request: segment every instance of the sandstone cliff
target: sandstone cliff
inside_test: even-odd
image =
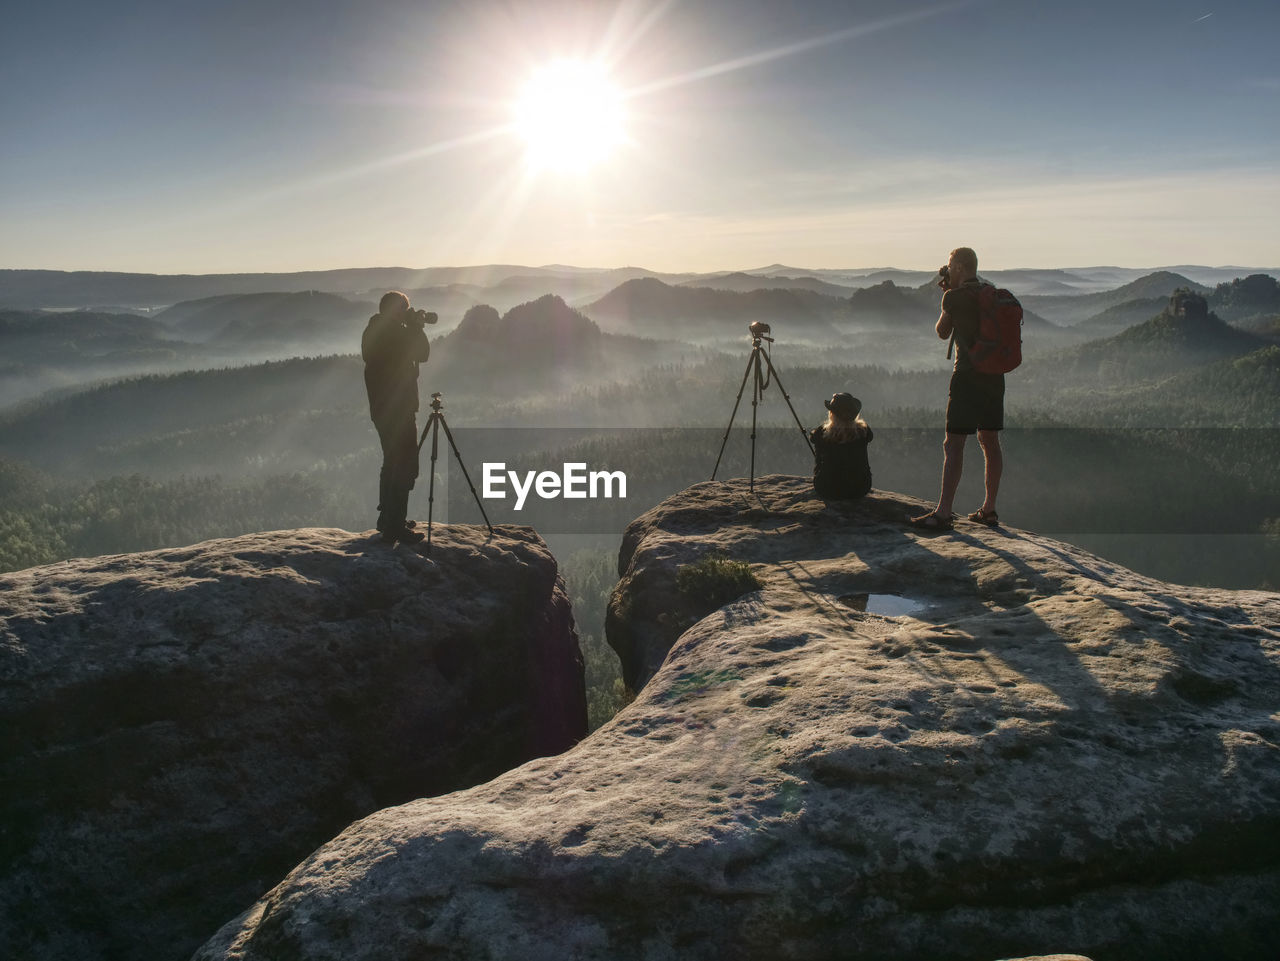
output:
[[[697,485],[638,519],[628,532],[612,624],[615,641],[642,691],[628,709],[565,755],[533,761],[482,786],[385,810],[349,827],[196,954],[201,961],[418,958],[625,959],[980,959],[1071,951],[1127,961],[1274,957],[1280,874],[1280,595],[1191,589],[1154,582],[1060,543],[1024,532],[967,526],[931,539],[903,527],[900,518],[924,505],[880,492],[851,509],[824,505],[801,478],[769,477],[750,496],[742,483]],[[675,590],[678,570],[713,551],[748,562],[763,587],[715,608]],[[909,614],[875,613],[881,592],[920,605]]]
[[[437,527],[431,556],[334,529],[265,533],[151,553],[77,560],[0,577],[0,956],[15,959],[181,959],[347,823],[389,805],[482,782],[534,756],[562,751],[586,732],[582,667],[569,607],[553,558],[530,529]]]

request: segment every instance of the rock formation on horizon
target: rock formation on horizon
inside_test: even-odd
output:
[[[571,389],[606,363],[606,337],[590,318],[566,304],[561,297],[549,294],[516,306],[501,315],[494,307],[483,303],[468,309],[456,328],[433,342],[433,360],[439,362],[446,378],[453,382],[491,383],[499,397],[515,390],[548,390]]]
[[[430,555],[335,529],[310,529],[248,535],[176,549],[68,561],[0,576],[0,946],[0,957],[30,961],[93,961],[97,959],[185,960],[210,934],[351,821],[393,804],[482,782],[532,757],[564,750],[587,731],[582,664],[564,585],[544,542],[528,528],[437,526]]]
[[[793,337],[828,343],[837,341],[840,335],[831,323],[843,313],[844,299],[797,288],[769,288],[746,291],[721,290],[706,286],[670,285],[653,276],[628,280],[582,309],[606,330],[660,338],[675,338],[691,342],[720,339],[726,336],[741,338],[752,321],[784,324]]]
[[[1022,531],[963,524],[934,538],[905,527],[903,517],[928,505],[881,491],[854,505],[823,504],[804,478],[758,478],[753,496],[741,482],[699,484],[655,507],[629,527],[620,558],[623,575],[610,608],[610,637],[639,693],[634,703],[568,753],[528,763],[481,786],[384,810],[349,827],[199,950],[197,961],[365,961],[408,957],[556,959],[855,959],[861,961],[970,961],[1069,951],[1128,961],[1272,961],[1280,880],[1280,594],[1177,587],[1147,578],[1062,543]],[[682,574],[711,558],[745,563],[761,586],[727,602],[715,597],[715,564],[700,594]]]

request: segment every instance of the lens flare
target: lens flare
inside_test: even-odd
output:
[[[624,140],[622,95],[601,64],[583,61],[560,60],[546,65],[531,75],[514,106],[514,125],[525,143],[527,160],[532,167],[567,172],[583,172],[606,160]]]

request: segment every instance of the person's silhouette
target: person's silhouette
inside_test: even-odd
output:
[[[407,519],[408,497],[419,473],[416,414],[419,407],[417,383],[418,365],[428,359],[430,348],[423,327],[437,319],[434,313],[411,310],[408,296],[398,291],[390,291],[381,298],[378,313],[371,317],[362,337],[361,350],[371,418],[379,435],[383,456],[380,478],[377,528],[385,541],[415,543],[424,539],[422,534],[411,529],[415,523]]]

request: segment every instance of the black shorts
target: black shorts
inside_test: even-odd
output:
[[[955,371],[951,377],[946,415],[946,433],[972,434],[979,430],[1001,430],[1003,426],[1003,403],[1005,388],[1004,374],[988,374],[971,371]]]

